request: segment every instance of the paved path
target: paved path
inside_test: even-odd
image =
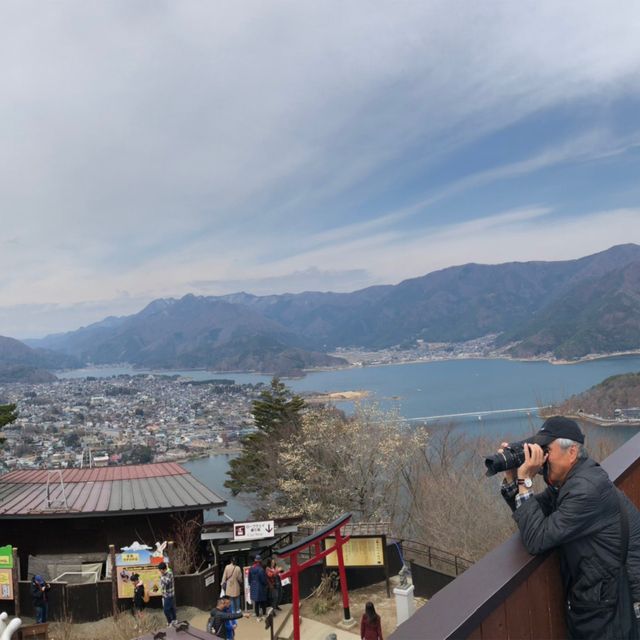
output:
[[[301,627],[301,634],[304,640],[325,640],[330,633],[335,633],[338,640],[354,640],[359,639],[359,634],[340,629],[306,618],[302,618]],[[270,632],[264,628],[264,624],[252,617],[238,620],[238,625],[236,633],[236,640],[270,640]],[[195,628],[205,630],[209,615],[199,614],[189,621]],[[282,634],[285,638],[292,634],[292,620],[290,616]],[[282,605],[283,609],[291,605]],[[279,615],[286,615],[285,610]],[[274,620],[277,624],[278,618]]]

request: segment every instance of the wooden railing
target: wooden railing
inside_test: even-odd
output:
[[[538,556],[530,556],[522,544],[518,533],[488,554],[439,592],[391,635],[391,640],[432,640],[469,638],[474,640],[529,639],[559,640],[566,637],[564,614],[564,599],[559,569],[559,559],[556,551]],[[626,493],[636,506],[640,507],[640,433],[631,439],[604,461],[602,465],[616,485]]]
[[[435,547],[411,540],[397,539],[402,547],[402,551],[405,561],[412,560],[424,567],[428,567],[445,574],[453,576],[458,576],[473,565],[472,561],[454,554]]]

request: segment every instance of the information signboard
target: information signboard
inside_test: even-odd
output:
[[[160,572],[156,566],[150,565],[138,566],[117,567],[117,590],[119,598],[133,598],[135,585],[130,578],[134,573],[138,573],[144,585],[146,592],[152,597],[161,596],[160,585]]]
[[[349,540],[343,547],[343,555],[345,567],[384,566],[385,562],[384,555],[384,545],[382,537],[352,537]],[[326,556],[326,566],[331,567],[337,567],[338,563],[337,554],[334,552]],[[325,550],[329,548],[335,544],[335,538],[327,538],[323,541]]]
[[[0,568],[0,600],[14,600],[13,589],[13,578],[11,569]]]
[[[13,554],[11,545],[0,546],[0,569],[9,569],[13,568]]]
[[[275,528],[273,519],[268,521],[261,521],[238,523],[234,523],[233,527],[234,541],[244,541],[261,539],[274,537],[275,533]]]

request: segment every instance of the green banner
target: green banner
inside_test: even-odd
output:
[[[9,569],[13,568],[13,559],[12,546],[8,545],[0,548],[0,568]]]

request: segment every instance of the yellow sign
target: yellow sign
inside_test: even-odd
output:
[[[384,554],[383,539],[380,537],[351,537],[349,541],[342,547],[344,563],[346,567],[380,566],[384,566]],[[326,557],[326,565],[330,567],[338,567],[338,561],[336,552],[335,551]],[[335,538],[327,538],[323,541],[325,550],[331,547],[335,544]]]
[[[133,564],[140,563],[140,557],[138,553],[134,553],[128,552],[130,553],[125,553],[121,554],[122,559],[124,563],[129,564]]]
[[[135,566],[117,567],[117,589],[119,598],[133,598],[135,585],[130,578],[134,573],[138,574],[145,586],[145,591],[151,596],[161,596],[160,585],[160,573],[157,566],[146,565],[137,567]]]
[[[0,569],[0,600],[13,600],[13,587],[12,570],[8,569]]]

